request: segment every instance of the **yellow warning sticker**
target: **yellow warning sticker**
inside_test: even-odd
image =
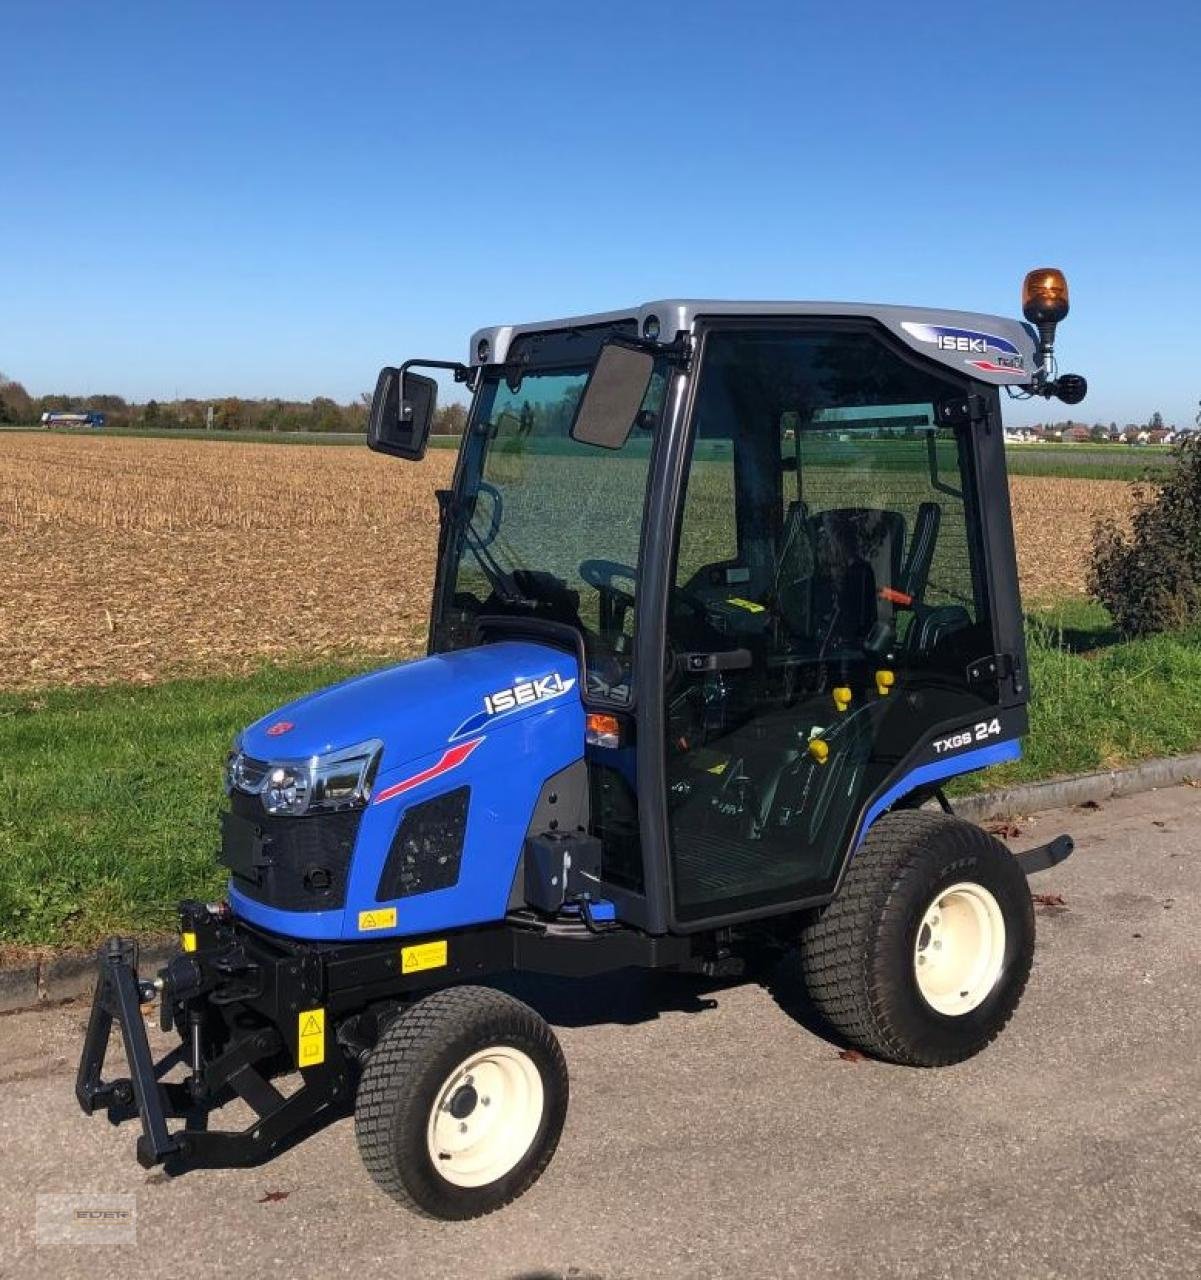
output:
[[[378,930],[396,927],[397,921],[397,909],[393,907],[360,912],[358,916],[358,931],[365,931]]]
[[[412,973],[445,966],[448,961],[448,944],[446,940],[439,940],[401,948],[402,973]]]
[[[298,1015],[298,1043],[297,1056],[298,1066],[302,1068],[322,1064],[325,1056],[325,1010],[321,1008],[301,1011]]]
[[[735,597],[727,600],[727,604],[755,613],[761,612],[765,611],[765,606],[750,600]]]
[[[184,931],[181,935],[181,943],[183,951],[189,953],[197,951],[197,934],[193,931]]]
[[[707,773],[720,776],[725,772],[728,762],[724,761],[706,769]]]

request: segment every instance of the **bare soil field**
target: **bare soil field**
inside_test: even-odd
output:
[[[301,661],[339,655],[402,656],[418,652],[424,641],[437,533],[435,489],[448,485],[455,460],[451,451],[434,451],[416,467],[349,448],[5,433],[0,442],[0,688],[8,689],[246,671],[266,660]],[[1090,528],[1097,515],[1126,512],[1132,487],[1127,482],[1017,476],[1011,482],[1023,590],[1028,601],[1082,593]]]

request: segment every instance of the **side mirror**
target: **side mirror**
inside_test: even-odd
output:
[[[628,438],[647,393],[654,369],[655,359],[651,353],[611,339],[603,344],[577,407],[570,434],[577,442],[614,450],[622,448]]]
[[[372,450],[419,462],[424,456],[436,404],[436,383],[433,378],[386,366],[380,371],[369,414],[367,444]]]

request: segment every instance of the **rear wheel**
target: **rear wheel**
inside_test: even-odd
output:
[[[546,1168],[556,1148],[566,1114],[569,1084],[563,1054],[549,1025],[529,1007],[504,993],[481,987],[460,987],[436,993],[420,1001],[387,1026],[363,1070],[356,1107],[356,1134],[363,1162],[377,1184],[401,1203],[436,1218],[464,1219],[495,1211],[527,1190]]]
[[[802,962],[810,998],[832,1027],[853,1044],[879,1058],[915,1067],[945,1065],[966,1059],[983,1049],[1009,1021],[1022,995],[1033,959],[1034,917],[1027,881],[1016,860],[1001,843],[970,823],[942,814],[900,810],[879,820],[853,858],[838,897],[801,936]]]

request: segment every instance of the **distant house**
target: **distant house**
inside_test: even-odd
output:
[[[1066,428],[1062,433],[1062,440],[1078,443],[1084,443],[1089,442],[1092,438],[1092,433],[1089,427],[1081,425],[1073,425]]]
[[[1148,431],[1149,444],[1168,444],[1172,443],[1174,434],[1170,428],[1155,428]]]

